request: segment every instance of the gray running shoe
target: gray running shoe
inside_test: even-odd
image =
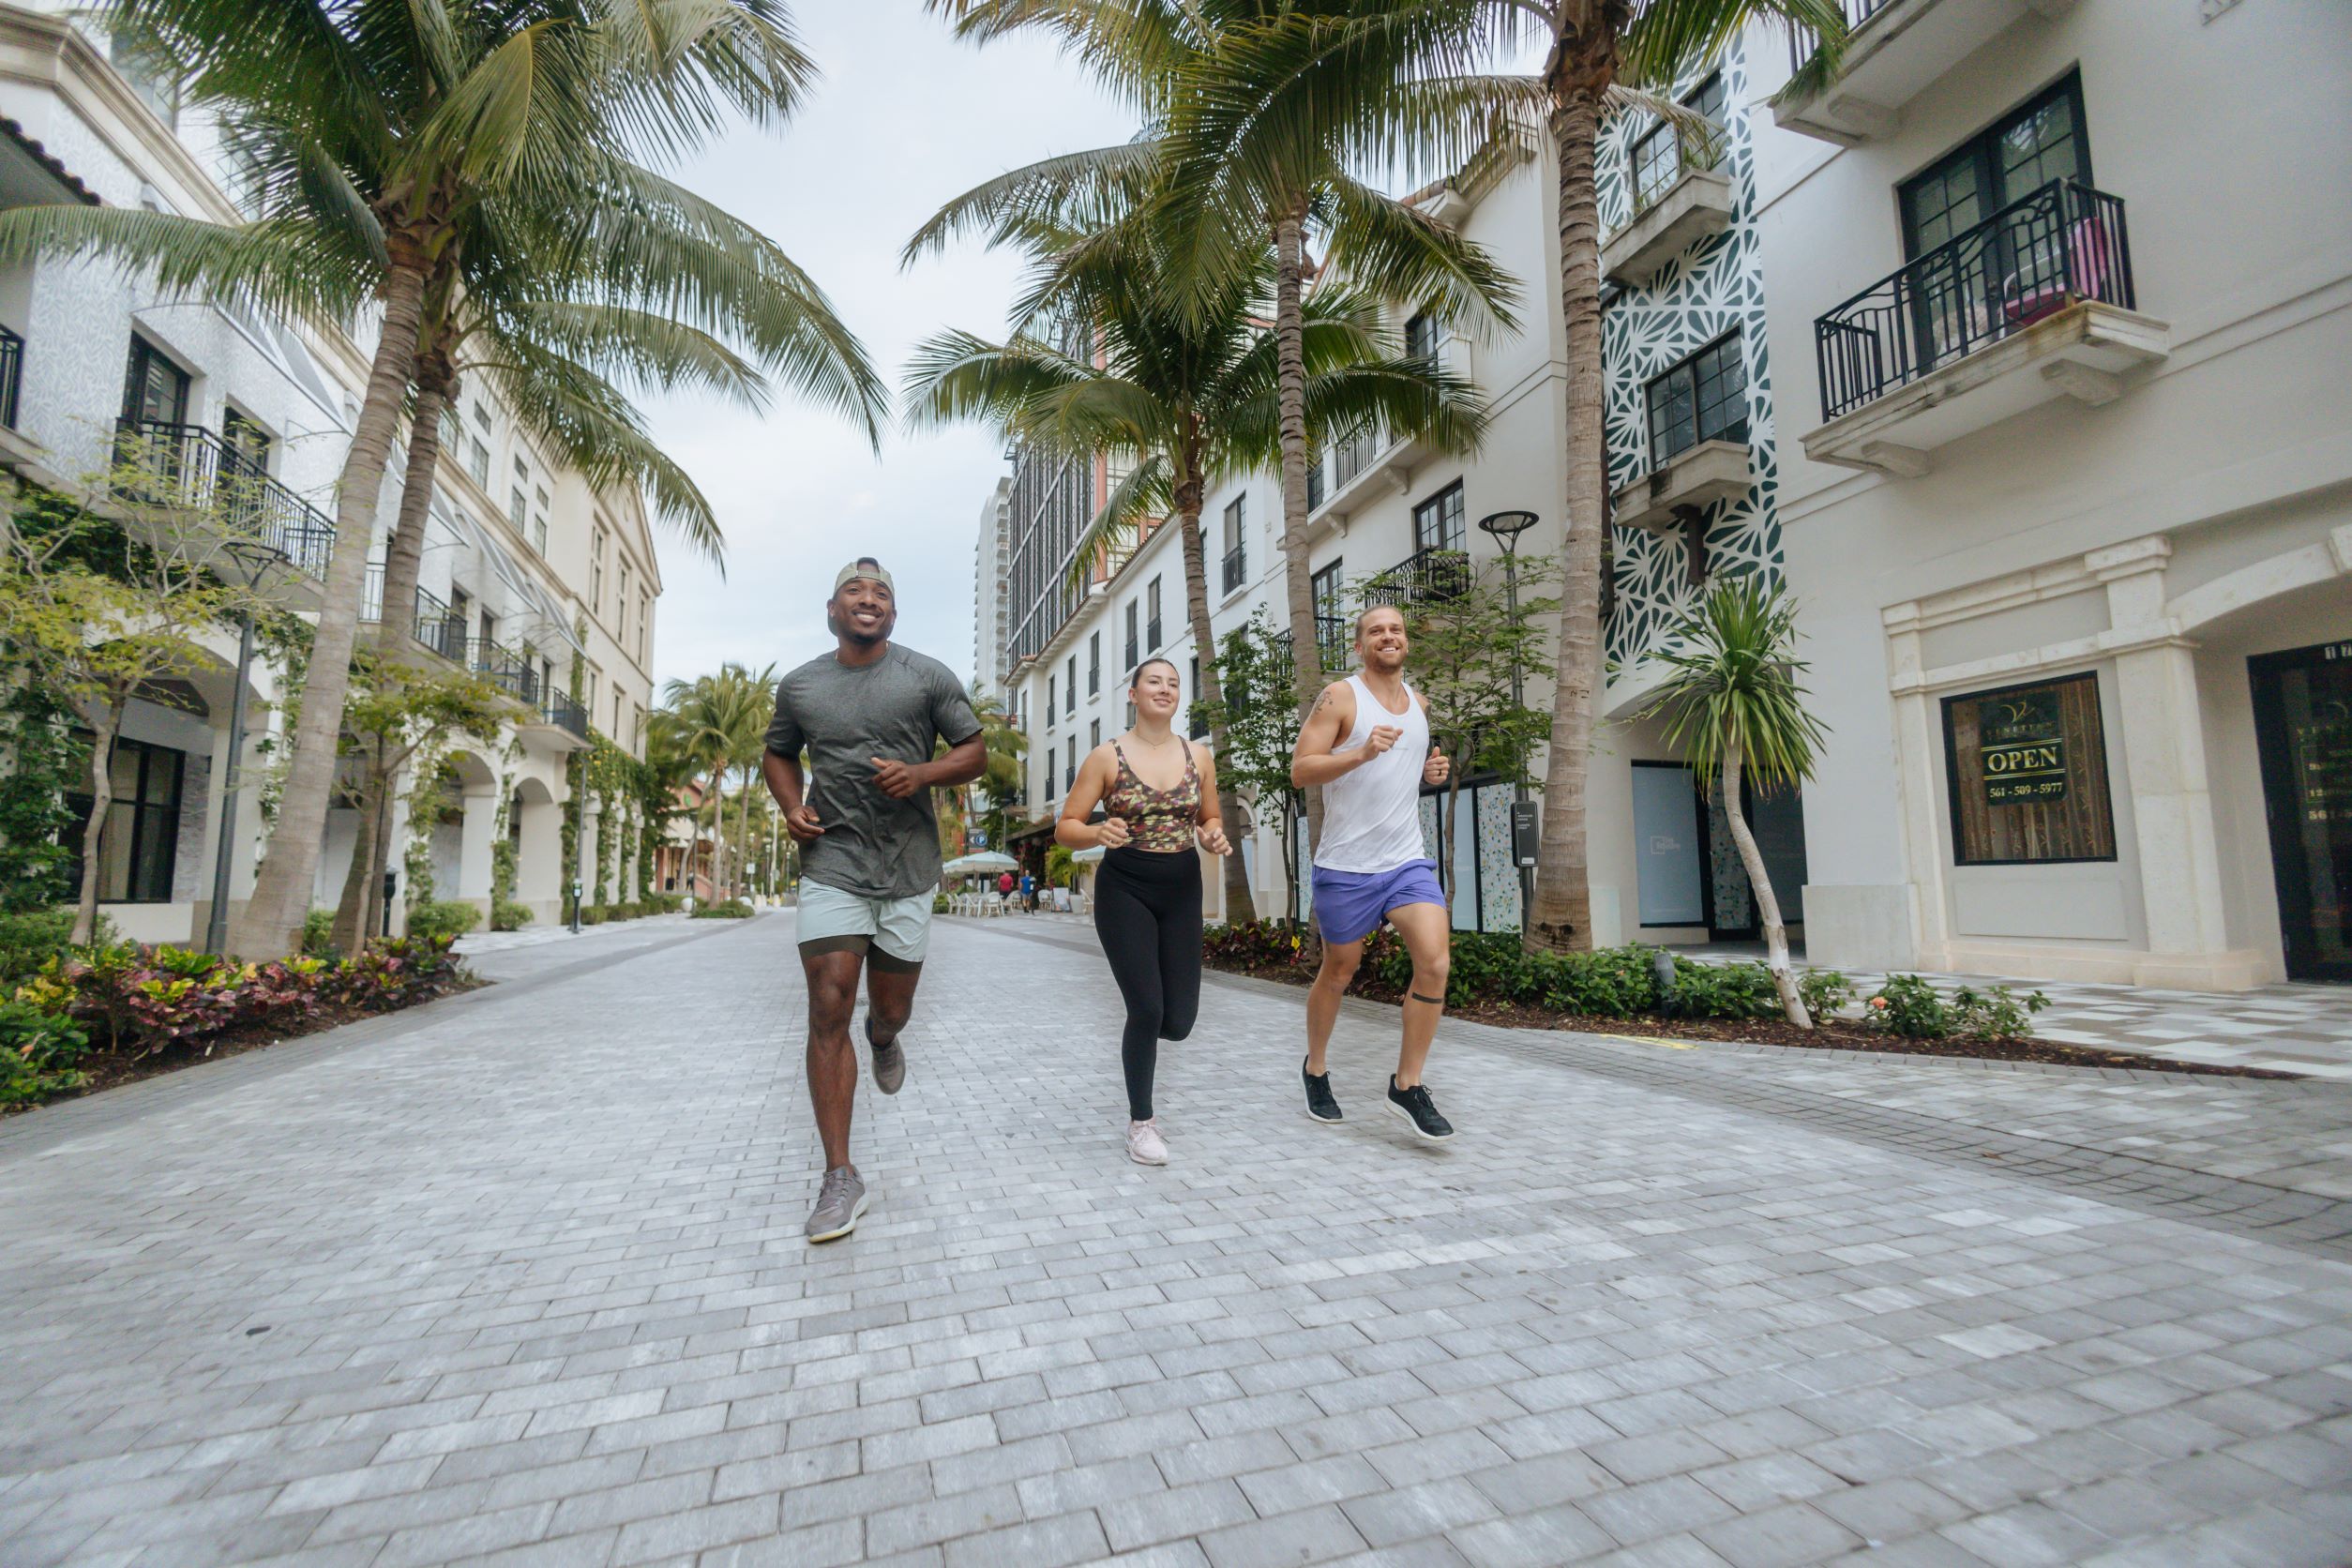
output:
[[[826,1170],[818,1200],[807,1223],[807,1238],[812,1244],[836,1240],[852,1232],[867,1205],[867,1188],[861,1178],[846,1166]]]
[[[875,1042],[872,1016],[868,1013],[864,1028],[872,1052],[872,1067],[876,1087],[886,1095],[896,1094],[903,1084],[906,1075],[906,1061],[904,1052],[897,1038],[885,1046]]]

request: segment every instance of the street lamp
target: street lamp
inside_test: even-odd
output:
[[[216,863],[205,940],[205,951],[225,957],[237,797],[241,785],[241,761],[246,716],[246,698],[254,649],[254,628],[249,606],[240,613],[239,655],[232,694],[226,765],[219,789],[216,791],[218,825]],[[277,548],[256,540],[233,539],[221,547],[241,584],[255,587],[272,568],[287,565],[291,559]]]
[[[1513,851],[1519,880],[1522,933],[1526,931],[1531,914],[1534,813],[1522,778],[1514,776]],[[1507,614],[1515,634],[1518,621],[1515,572],[1515,548],[1518,537],[1540,520],[1536,513],[1525,510],[1504,510],[1481,518],[1476,526],[1497,539],[1505,556]],[[1523,706],[1522,676],[1515,637],[1512,646],[1511,688],[1514,709]]]

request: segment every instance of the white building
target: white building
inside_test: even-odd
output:
[[[2352,209],[2341,170],[2352,144],[2352,38],[2335,6],[2141,0],[1846,0],[1856,23],[1842,80],[1813,99],[1781,107],[1756,139],[1758,217],[1783,440],[1779,509],[1831,747],[1807,800],[1810,956],[1833,964],[1941,969],[2228,989],[2283,977],[2352,980]],[[1790,66],[1786,35],[1763,36],[1756,95],[1778,88]]]
[[[578,473],[551,460],[482,386],[467,386],[447,424],[420,587],[419,641],[495,679],[517,701],[502,744],[451,756],[458,792],[430,837],[436,895],[490,905],[495,836],[503,830],[518,847],[514,897],[549,920],[563,907],[560,830],[567,757],[595,731],[641,753],[659,569],[641,500],[633,491],[596,492]],[[0,272],[0,461],[22,481],[104,503],[102,477],[125,451],[166,454],[161,471],[206,503],[220,474],[233,474],[256,496],[234,531],[276,546],[289,561],[273,578],[291,607],[313,611],[333,536],[331,502],[368,372],[368,343],[273,320],[234,302],[167,297],[109,264],[42,262]],[[80,16],[0,6],[0,205],[91,201],[239,222],[233,173],[203,121],[182,118],[167,87],[89,33]],[[237,640],[221,633],[214,664],[131,703],[113,760],[117,799],[102,842],[101,906],[125,934],[148,941],[202,939],[210,912],[219,821],[216,785],[225,774]],[[259,782],[265,738],[283,736],[279,671],[260,660],[249,684],[245,780]],[[258,789],[240,789],[232,832],[232,902],[248,893],[264,832]],[[353,813],[336,810],[323,848],[315,900],[334,904],[349,861]],[[373,558],[379,564],[400,498],[397,462],[384,490]],[[580,838],[593,885],[598,824],[587,810]],[[407,843],[405,806],[396,819],[393,865]]]
[[[1607,270],[1608,439],[1619,505],[1608,650],[1620,671],[1604,697],[1609,718],[1589,793],[1596,942],[1693,943],[1752,932],[1754,907],[1715,801],[1696,789],[1650,725],[1629,720],[1651,679],[1640,660],[1695,599],[1691,564],[1778,574],[1773,440],[1753,233],[1744,62],[1740,50],[1685,84],[1685,97],[1726,126],[1722,145],[1682,157],[1673,139],[1631,122],[1615,128],[1602,159]],[[1310,474],[1310,561],[1327,668],[1343,671],[1361,584],[1384,574],[1442,594],[1448,551],[1485,560],[1499,548],[1476,524],[1487,513],[1528,508],[1541,520],[1517,544],[1521,554],[1559,557],[1566,366],[1549,160],[1497,162],[1415,199],[1485,249],[1523,283],[1522,330],[1470,337],[1435,335],[1419,320],[1394,323],[1408,340],[1477,382],[1491,404],[1491,430],[1480,454],[1451,459],[1414,442],[1370,438],[1324,455]],[[1187,626],[1180,540],[1166,527],[1151,534],[1077,601],[1033,596],[1047,634],[1017,647],[1010,678],[1031,706],[1031,812],[1050,812],[1088,747],[1125,726],[1127,676],[1139,657],[1168,654],[1198,691],[1198,658]],[[1220,636],[1262,608],[1277,628],[1287,625],[1278,479],[1265,473],[1217,486],[1202,513],[1213,633]],[[1457,842],[1441,844],[1435,794],[1424,800],[1430,852],[1453,857],[1458,928],[1515,929],[1520,918],[1506,785],[1469,781]],[[1751,804],[1791,917],[1800,919],[1804,839],[1793,795]],[[1276,912],[1287,895],[1279,837],[1263,822],[1244,846],[1259,910]],[[1549,704],[1548,671],[1528,671],[1529,701]],[[1221,915],[1222,891],[1210,877],[1210,912]]]

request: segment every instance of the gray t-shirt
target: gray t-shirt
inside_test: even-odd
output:
[[[766,749],[795,760],[807,748],[812,777],[806,795],[824,833],[802,849],[804,874],[826,886],[870,898],[899,898],[934,889],[942,867],[931,790],[925,789],[903,800],[892,800],[873,780],[873,758],[919,764],[932,760],[935,737],[958,746],[981,731],[962,685],[944,665],[893,643],[872,665],[849,666],[829,652],[793,670],[781,679]]]

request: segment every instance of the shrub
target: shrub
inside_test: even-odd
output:
[[[1760,963],[1706,964],[1677,957],[1674,960],[1675,978],[1672,1000],[1674,1013],[1685,1018],[1739,1019],[1775,1017],[1780,1011],[1778,994],[1767,967]]]
[[[754,910],[748,902],[739,898],[718,902],[707,903],[696,909],[692,917],[698,919],[733,919],[747,918],[753,915]]]
[[[1952,1033],[1968,1039],[1981,1041],[2030,1037],[2033,1033],[2032,1016],[2049,1005],[2049,999],[2037,989],[2019,1000],[2009,986],[1996,985],[1982,992],[1966,987],[1956,989],[1951,1004]]]
[[[952,901],[947,894],[935,893],[932,904],[932,912],[935,916],[951,912]]]
[[[0,1104],[29,1104],[81,1088],[88,1077],[75,1066],[87,1050],[87,1033],[68,1016],[49,1012],[28,1001],[0,1000]]]
[[[305,916],[299,951],[306,956],[324,957],[335,955],[332,932],[336,912],[325,909],[313,909]]]
[[[493,904],[490,928],[494,931],[516,931],[532,923],[535,914],[529,905],[512,900],[500,900]]]
[[[32,977],[46,962],[64,954],[69,943],[76,911],[63,907],[0,914],[0,993]]]
[[[1952,1013],[1935,988],[1920,975],[1892,975],[1867,1002],[1864,1018],[1869,1028],[1908,1039],[1940,1039],[1952,1033]]]
[[[1533,965],[1538,992],[1529,999],[1532,1004],[1559,1011],[1621,1018],[1650,1011],[1658,1005],[1651,950],[1631,945],[1582,954],[1537,955]]]
[[[583,927],[601,925],[606,921],[608,912],[605,905],[584,905],[580,912],[580,922]]]
[[[452,942],[474,929],[481,918],[481,912],[471,903],[459,900],[433,900],[419,904],[409,912],[408,930],[410,938],[443,939]]]
[[[1808,1013],[1817,1022],[1837,1015],[1853,1003],[1859,992],[1855,983],[1839,972],[1832,970],[1809,970],[1797,976],[1797,988]]]

